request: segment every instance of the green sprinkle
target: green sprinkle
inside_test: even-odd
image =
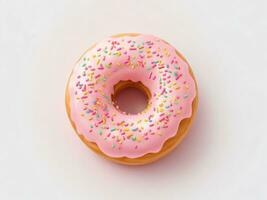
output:
[[[99,130],[98,133],[100,135],[102,135],[102,130]]]
[[[133,136],[131,137],[132,141],[136,141],[137,137],[136,139],[136,136]]]

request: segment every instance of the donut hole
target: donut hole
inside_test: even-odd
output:
[[[136,115],[134,114],[142,113],[148,106],[151,95],[149,89],[141,82],[134,82],[129,80],[127,81],[121,81],[114,85],[114,92],[111,96],[111,98],[116,109],[118,109],[121,113]]]

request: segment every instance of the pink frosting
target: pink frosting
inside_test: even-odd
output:
[[[194,81],[189,72],[189,66],[182,58],[177,55],[174,48],[162,40],[154,36],[148,35],[140,35],[136,36],[124,36],[116,38],[108,38],[99,43],[92,49],[86,52],[76,65],[71,76],[68,89],[70,96],[71,117],[76,126],[78,133],[82,135],[89,141],[96,143],[102,152],[111,157],[122,157],[135,158],[140,157],[148,153],[155,153],[160,151],[165,141],[176,135],[181,120],[188,118],[192,115],[192,103],[196,95],[196,90]],[[113,86],[121,80],[130,80],[135,82],[140,81],[150,90],[152,96],[149,103],[148,109],[142,113],[134,115],[125,114],[114,107],[111,97],[113,90]]]

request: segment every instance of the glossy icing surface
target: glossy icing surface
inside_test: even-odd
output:
[[[189,72],[189,66],[176,52],[175,48],[155,36],[147,35],[139,35],[135,36],[110,37],[104,40],[85,53],[75,66],[69,81],[68,90],[70,97],[71,118],[76,126],[78,133],[83,135],[87,140],[96,143],[102,152],[111,157],[122,157],[135,158],[140,157],[148,153],[155,153],[160,151],[165,141],[174,136],[177,132],[181,120],[191,117],[192,111],[192,103],[196,95],[196,87],[193,79]],[[125,114],[114,107],[111,97],[113,93],[113,86],[121,80],[130,80],[134,82],[140,81],[150,90],[151,96],[147,109],[144,112],[134,115]]]

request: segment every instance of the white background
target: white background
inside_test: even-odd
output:
[[[0,108],[0,200],[71,199],[94,199],[135,200],[143,199],[222,200],[267,200],[267,195],[267,90],[267,0],[229,0],[217,1],[211,0],[151,1],[117,0],[110,1],[48,0],[0,0],[0,87],[1,91]],[[66,115],[64,104],[64,92],[67,78],[76,60],[91,44],[110,35],[125,32],[136,32],[153,34],[167,40],[181,51],[192,65],[198,82],[200,103],[197,118],[188,136],[171,155],[156,163],[140,167],[130,167],[117,165],[102,159],[91,152],[78,138],[71,127]]]

